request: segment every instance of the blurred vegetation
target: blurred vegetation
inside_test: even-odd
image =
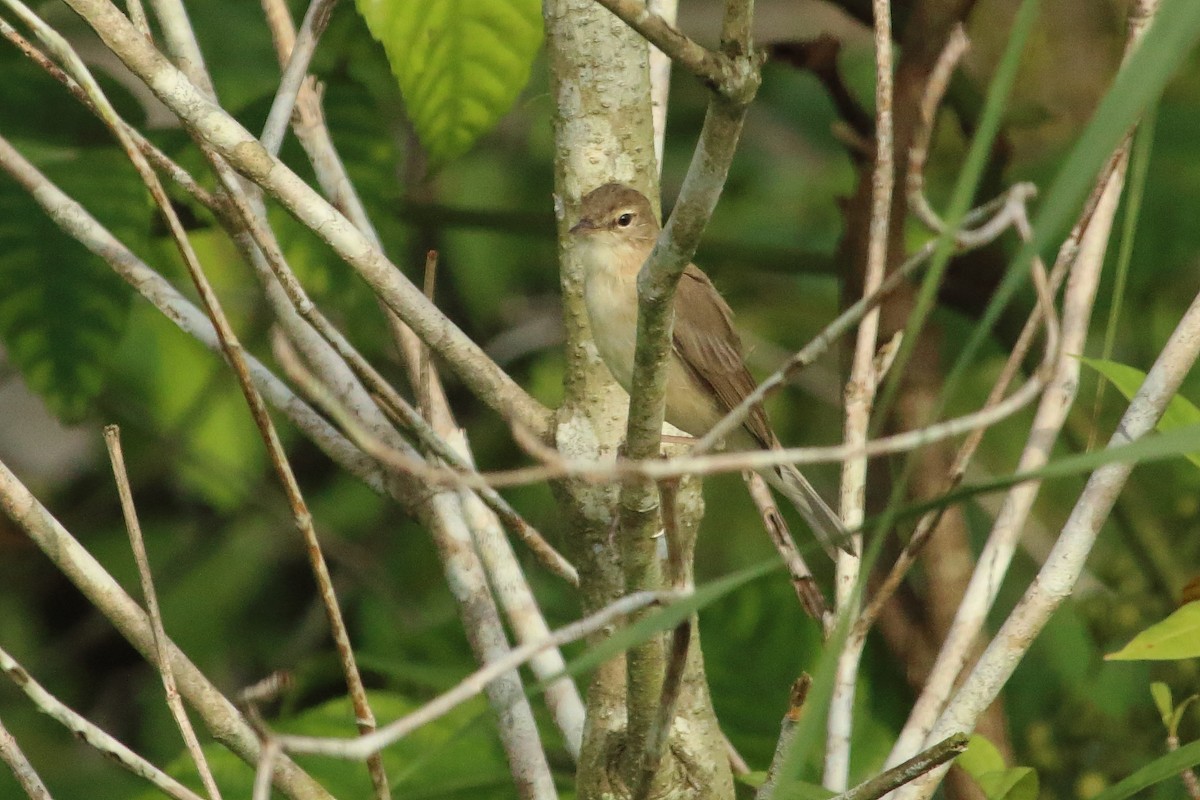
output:
[[[6,399],[22,380],[44,403],[4,401],[0,454],[135,597],[137,580],[99,432],[103,423],[119,423],[169,633],[218,686],[231,693],[281,668],[294,676],[295,688],[275,711],[279,726],[319,731],[342,693],[341,680],[299,539],[231,375],[224,365],[174,328],[53,226],[11,180],[0,178],[0,330]],[[436,302],[540,400],[554,406],[562,393],[557,269],[552,212],[552,101],[541,62],[515,108],[471,150],[430,175],[382,52],[350,4],[342,2],[317,53],[330,128],[391,254],[417,281],[426,248],[441,251]],[[1164,735],[1148,686],[1161,679],[1186,698],[1200,682],[1196,660],[1151,665],[1100,660],[1171,609],[1200,561],[1200,473],[1183,459],[1139,467],[1095,553],[1077,599],[1056,616],[1009,684],[1004,700],[1017,762],[1038,770],[1044,798],[1085,798],[1165,751]],[[759,375],[809,339],[837,311],[840,291],[832,260],[842,232],[838,200],[852,191],[854,177],[833,106],[815,77],[770,63],[728,185],[698,258],[737,312]],[[385,720],[450,686],[474,666],[433,547],[423,531],[284,427],[283,432],[322,536],[361,662]],[[159,677],[8,522],[0,518],[0,642],[60,698],[157,763],[177,762],[182,746],[163,705]],[[1146,369],[1200,284],[1200,60],[1193,56],[1159,104],[1153,149],[1112,359]],[[135,176],[97,122],[54,82],[5,44],[0,52],[0,132],[190,296],[191,290]],[[729,737],[755,770],[769,762],[791,681],[817,658],[821,640],[778,571],[706,609],[701,615],[705,656],[718,714]],[[1119,51],[1124,3],[1049,0],[1004,130],[1013,148],[1003,179],[1046,180],[1106,86]],[[388,755],[396,796],[501,798],[513,792],[482,702],[432,726]],[[278,73],[257,3],[210,0],[190,7],[224,105],[253,131],[264,122]],[[137,797],[144,787],[35,711],[13,686],[0,683],[0,713],[59,800]],[[306,230],[273,210],[291,261],[318,302],[366,355],[404,385],[386,330],[369,291]],[[739,479],[712,478],[697,567],[701,581],[768,558],[773,553]],[[911,700],[902,665],[874,638],[863,664],[853,775],[878,770]],[[249,271],[203,213],[177,197],[191,212],[194,240],[243,340],[267,362],[269,318]],[[820,393],[792,390],[774,401],[771,414],[784,442],[832,443],[840,430],[834,355],[811,370]],[[682,179],[707,98],[704,89],[682,74],[673,84],[663,182],[668,206]],[[1007,612],[1036,569],[1036,555],[1067,514],[1083,480],[1048,483],[1037,506],[1033,553],[1018,555],[995,614]],[[524,460],[500,421],[444,375],[481,467],[502,468]],[[1106,439],[1124,403],[1110,389],[1093,416],[1097,377],[1087,371],[1062,454]],[[981,87],[999,51],[1014,3],[990,0],[976,8],[969,76]],[[940,125],[928,180],[935,206],[943,203],[967,144],[949,118]],[[842,21],[841,70],[864,103],[870,96],[870,37]],[[554,542],[565,533],[548,490],[537,485],[505,492],[519,511]],[[570,621],[578,611],[570,591],[529,563],[535,588],[552,625]],[[759,0],[774,39],[811,36],[803,4]],[[1024,417],[989,434],[981,468],[1001,473],[1016,461]],[[1008,346],[1000,334],[971,378],[971,404],[982,398]],[[150,137],[200,176],[201,162],[186,135],[166,127]],[[936,316],[950,355],[974,320],[947,307]],[[153,115],[111,77],[105,84],[134,123]],[[685,25],[703,28],[714,4],[684,3]],[[1110,271],[1094,314],[1097,349],[1109,309]],[[986,533],[991,512],[973,503],[966,511],[977,541]],[[564,751],[552,741],[551,758],[565,789],[573,772]],[[65,10],[53,20],[82,42],[88,37]],[[12,776],[0,770],[0,799],[21,796]],[[1180,725],[1185,742],[1200,730],[1194,706]],[[303,154],[289,141],[283,156],[307,176]],[[828,496],[837,474],[827,467],[813,477]],[[1192,375],[1182,394],[1200,401],[1200,375]],[[52,431],[40,420],[48,411],[72,427]],[[1182,788],[1169,780],[1154,797],[1182,797]],[[362,771],[338,785],[352,797]]]

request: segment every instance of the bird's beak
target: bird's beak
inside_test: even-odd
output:
[[[597,227],[591,219],[585,217],[579,220],[568,232],[572,234],[576,234],[597,229]]]

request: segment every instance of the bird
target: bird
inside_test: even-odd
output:
[[[579,219],[569,231],[583,269],[583,295],[594,342],[601,358],[619,385],[631,391],[638,312],[637,277],[662,229],[647,197],[626,184],[611,182],[590,191],[581,200]],[[675,316],[666,382],[665,420],[693,437],[701,437],[757,387],[745,364],[741,341],[734,327],[733,312],[704,272],[689,262],[679,280],[673,302]],[[762,476],[795,506],[827,552],[832,555],[836,546],[853,554],[852,543],[841,520],[793,464],[761,469]],[[726,446],[733,451],[782,448],[761,404],[755,404],[742,425],[727,437]]]

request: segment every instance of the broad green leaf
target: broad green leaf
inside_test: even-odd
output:
[[[975,777],[977,783],[983,791],[988,800],[1037,800],[1039,789],[1039,782],[1035,771],[1027,767],[1017,767],[997,772],[993,772]]]
[[[49,408],[66,423],[80,420],[103,387],[114,349],[124,330],[132,294],[105,264],[63,233],[20,187],[0,176],[0,316],[0,339],[29,386],[43,398]],[[45,169],[49,178],[99,216],[118,237],[139,239],[149,230],[150,210],[146,195],[127,165],[123,169],[115,152],[107,149],[82,155],[77,152],[60,153]]]
[[[967,749],[957,757],[956,764],[973,777],[991,772],[1004,770],[1006,766],[1004,759],[993,743],[985,737],[977,734],[972,734]]]
[[[977,734],[970,737],[970,743],[966,751],[959,755],[955,763],[970,775],[983,791],[988,800],[1036,800],[1038,793],[1038,779],[1035,771],[1026,767],[1008,767],[998,749],[986,738]]]
[[[1184,770],[1200,764],[1200,742],[1191,742],[1175,751],[1158,758],[1141,768],[1125,779],[1092,798],[1092,800],[1120,800],[1137,795],[1141,791],[1162,781],[1170,779],[1178,779],[1178,775]]]
[[[373,36],[382,44],[401,89],[411,121],[435,168],[461,155],[508,110],[525,84],[542,38],[541,4],[536,0],[357,0],[357,6]]]
[[[1173,713],[1174,706],[1170,689],[1168,685],[1162,682],[1156,682],[1151,683],[1150,691],[1156,707],[1162,719],[1164,726],[1169,726]]]
[[[1193,601],[1182,606],[1166,618],[1137,634],[1132,641],[1119,651],[1105,656],[1106,660],[1173,660],[1200,657],[1200,601]]]
[[[1091,367],[1110,381],[1127,400],[1132,398],[1140,387],[1145,378],[1145,373],[1136,368],[1109,360],[1081,358],[1081,362]],[[1200,423],[1200,409],[1182,395],[1174,395],[1157,426],[1158,431],[1165,432]],[[1200,467],[1200,453],[1194,452],[1185,455],[1194,464]]]

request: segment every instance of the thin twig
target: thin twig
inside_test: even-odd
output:
[[[954,758],[966,750],[969,743],[969,737],[961,733],[952,735],[899,765],[896,766],[829,800],[876,800],[903,785],[910,782]]]
[[[906,182],[906,194],[909,208],[928,228],[941,235],[946,229],[944,221],[931,207],[924,193],[924,169],[938,109],[941,104],[953,72],[970,45],[961,23],[956,23],[951,30],[946,43],[929,76],[923,93],[909,154]]]
[[[432,403],[432,375],[431,354],[427,345],[422,342],[419,352],[419,365],[418,370],[419,376],[418,391],[419,401],[418,408],[424,418],[432,424],[433,420]],[[423,288],[425,296],[432,302],[434,298],[438,263],[438,252],[434,250],[429,250],[426,256]]]
[[[804,673],[792,684],[789,694],[788,708],[782,720],[780,733],[772,760],[767,771],[766,777],[755,794],[755,800],[771,800],[774,794],[780,771],[786,761],[796,734],[796,728],[802,714],[806,700],[812,684],[812,678],[808,673]]]
[[[328,23],[331,14],[338,0],[311,0],[302,22],[299,32],[290,48],[290,54],[270,109],[260,140],[263,146],[273,155],[277,155],[290,122],[299,92],[304,81],[318,41]]]
[[[36,771],[24,754],[16,740],[0,720],[0,760],[8,765],[13,775],[30,800],[52,800],[52,797]]]
[[[109,47],[172,110],[192,133],[201,138],[239,171],[261,186],[325,241],[373,287],[381,299],[438,350],[467,386],[507,420],[517,420],[542,436],[551,430],[553,414],[529,395],[436,307],[429,303],[415,286],[345,217],[284,163],[266,153],[259,141],[140,36],[125,17],[106,0],[67,0]]]
[[[745,73],[738,68],[738,62],[722,54],[714,52],[695,42],[661,16],[649,10],[644,0],[595,0],[632,28],[676,63],[694,75],[715,91],[729,98],[736,98],[744,89]]]
[[[1200,800],[1200,779],[1191,768],[1185,768],[1180,773],[1180,778],[1190,799],[1192,800]],[[1167,750],[1172,753],[1178,750],[1180,746],[1180,740],[1177,732],[1173,730],[1169,732],[1166,740]]]
[[[673,629],[671,646],[669,651],[659,706],[652,725],[645,740],[645,750],[641,759],[640,774],[631,800],[647,800],[650,796],[654,778],[660,767],[670,739],[691,639],[692,620],[685,620]]]
[[[222,207],[220,200],[198,184],[191,175],[133,127],[122,120],[121,125],[150,161],[204,206],[215,213],[219,213]],[[94,103],[74,79],[55,64],[36,47],[4,20],[0,18],[0,34],[9,40],[28,58],[59,82],[78,100],[95,113],[99,113]]]
[[[66,727],[73,735],[112,759],[132,773],[149,781],[160,790],[177,800],[206,800],[166,774],[61,702],[47,691],[8,653],[0,647],[0,670],[30,698],[39,710]]]
[[[428,723],[439,718],[481,692],[496,677],[521,665],[546,648],[559,647],[587,636],[640,609],[671,602],[686,596],[674,591],[654,591],[626,595],[593,614],[561,628],[543,640],[520,644],[500,658],[481,667],[454,687],[413,712],[381,728],[369,736],[349,739],[278,735],[277,739],[285,751],[296,753],[317,753],[347,760],[362,760]]]
[[[838,463],[849,457],[865,453],[869,457],[906,452],[990,426],[1016,413],[1038,398],[1045,384],[1045,378],[1036,374],[1015,392],[998,404],[917,430],[895,434],[870,441],[861,447],[851,448],[844,444],[824,447],[808,447],[650,459],[639,461],[621,458],[614,460],[570,459],[558,455],[542,465],[490,472],[477,472],[433,465],[414,455],[407,455],[372,438],[332,404],[326,407],[345,429],[352,440],[388,468],[414,475],[429,485],[468,488],[480,490],[523,485],[570,477],[604,485],[620,478],[635,477],[657,480],[688,475],[700,476],[771,467],[786,463],[801,464]],[[323,391],[318,387],[307,387],[310,392]]]
[[[654,135],[654,146],[658,173],[661,178],[663,166],[666,122],[672,62],[670,58],[658,48],[652,45],[650,49],[649,60],[651,107]],[[678,0],[647,0],[647,8],[650,13],[658,15],[668,25],[674,25],[677,17],[678,9]]]
[[[124,461],[119,429],[115,424],[104,427],[104,437],[118,490],[120,502],[134,557],[138,570],[147,611],[154,637],[156,666],[162,679],[168,706],[183,737],[186,748],[211,799],[220,800],[221,795],[207,760],[181,700],[166,649],[167,636],[164,628],[152,575]]]
[[[213,324],[227,360],[233,370],[267,450],[273,467],[287,495],[296,526],[302,536],[342,665],[360,729],[373,730],[374,721],[326,563],[314,530],[311,517],[266,406],[250,375],[243,349],[224,313],[222,306],[206,276],[187,234],[160,182],[148,162],[125,131],[108,101],[86,67],[66,42],[16,0],[5,0],[35,31],[45,44],[63,60],[67,69],[94,102],[103,120],[117,138],[157,205]],[[235,205],[240,199],[232,194]]]
[[[153,41],[151,29],[144,9],[141,0],[126,0],[126,4],[129,18],[134,25],[148,40]]]
[[[801,604],[810,617],[826,630],[832,622],[832,616],[821,591],[797,547],[785,520],[780,512],[768,485],[759,473],[752,471],[743,471],[742,475],[772,543],[786,566],[791,582]]]
[[[863,277],[863,297],[868,297],[880,288],[887,272],[889,234],[894,181],[893,68],[890,0],[872,0],[875,59],[875,155],[872,179],[871,212]],[[863,641],[847,636],[838,657],[828,718],[823,786],[833,791],[846,790],[849,777],[854,698]],[[845,419],[843,439],[851,447],[864,444],[868,439],[872,410],[879,381],[875,372],[880,313],[877,307],[865,314],[858,328],[849,378],[845,390]],[[860,533],[851,538],[850,551],[837,553],[835,579],[835,613],[849,619],[858,613],[860,575],[862,567],[863,539]],[[858,455],[842,463],[839,513],[848,529],[859,529],[865,516],[867,457]]]
[[[255,778],[252,791],[252,800],[270,800],[271,781],[270,777],[273,771],[275,761],[281,753],[281,748],[278,742],[271,738],[267,738],[263,746],[256,769]]]
[[[1032,268],[1037,277],[1034,282],[1039,287],[1038,302],[1032,310],[982,408],[992,408],[1002,401],[1005,391],[1020,369],[1038,331],[1044,326],[1046,331],[1046,342],[1041,369],[1049,373],[1059,352],[1059,328],[1052,300],[1066,276],[1071,261],[1060,255],[1048,277],[1042,275],[1044,268],[1039,257],[1034,259]],[[864,637],[878,619],[884,607],[891,599],[939,523],[945,510],[943,506],[922,516],[905,546],[852,628],[850,637]],[[942,493],[948,493],[959,486],[987,428],[981,427],[969,433],[959,449],[943,485]],[[1023,238],[1029,235],[1027,224],[1017,225]],[[1074,252],[1073,248],[1064,248],[1063,252]]]

